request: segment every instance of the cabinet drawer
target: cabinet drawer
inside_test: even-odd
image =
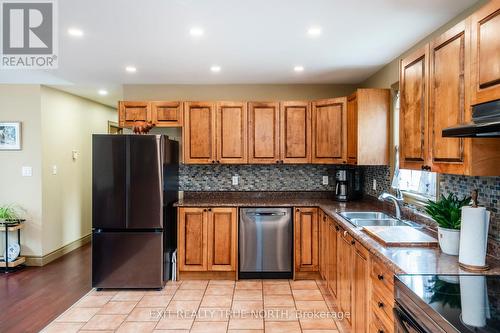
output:
[[[371,269],[371,275],[373,283],[374,288],[382,288],[382,287],[386,288],[389,293],[393,296],[394,288],[394,275],[392,271],[391,271],[383,264],[376,258],[372,256]]]
[[[381,321],[375,313],[372,313],[372,317],[370,323],[370,332],[379,333],[393,333],[394,331],[393,325],[389,327]]]
[[[378,317],[380,319],[388,326],[392,326],[394,322],[394,317],[393,313],[394,301],[392,298],[392,295],[385,295],[386,291],[377,289],[374,288],[372,292],[372,307],[373,311]]]

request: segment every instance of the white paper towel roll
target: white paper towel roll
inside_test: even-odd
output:
[[[461,227],[460,238],[459,259],[459,263],[470,266],[483,267],[486,263],[485,261],[486,257],[488,230],[489,226],[490,212],[484,207],[473,207],[468,206],[462,207],[461,214]]]

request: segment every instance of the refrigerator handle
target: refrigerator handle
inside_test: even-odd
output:
[[[125,224],[126,228],[128,228],[129,220],[130,198],[130,187],[131,171],[130,160],[131,156],[130,149],[130,138],[131,137],[127,136],[125,142],[126,142],[125,153],[125,157],[126,183],[126,187],[125,192],[126,190],[125,211]]]

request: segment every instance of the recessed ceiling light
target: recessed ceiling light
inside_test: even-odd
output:
[[[203,35],[204,34],[204,30],[202,28],[198,27],[194,27],[190,29],[190,35],[194,37],[199,37]]]
[[[99,89],[101,90],[98,90],[98,94],[102,96],[104,96],[108,95],[108,91],[103,89]]]
[[[210,69],[211,71],[216,73],[221,71],[221,67],[217,65],[214,65],[210,67]]]
[[[137,71],[136,67],[132,66],[128,66],[124,69],[128,72],[131,73],[135,73]]]
[[[295,66],[294,69],[295,72],[302,72],[304,71],[304,67],[302,66]]]
[[[78,37],[82,37],[84,34],[84,33],[81,29],[75,28],[69,28],[68,31],[67,31],[70,36]]]
[[[310,27],[307,32],[309,36],[313,37],[317,37],[317,36],[321,35],[321,28],[317,26],[312,26],[314,27]]]

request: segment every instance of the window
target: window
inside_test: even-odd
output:
[[[400,190],[409,195],[413,197],[419,197],[422,199],[435,199],[437,190],[437,173],[415,170],[411,170],[401,169],[399,172],[399,186]]]

